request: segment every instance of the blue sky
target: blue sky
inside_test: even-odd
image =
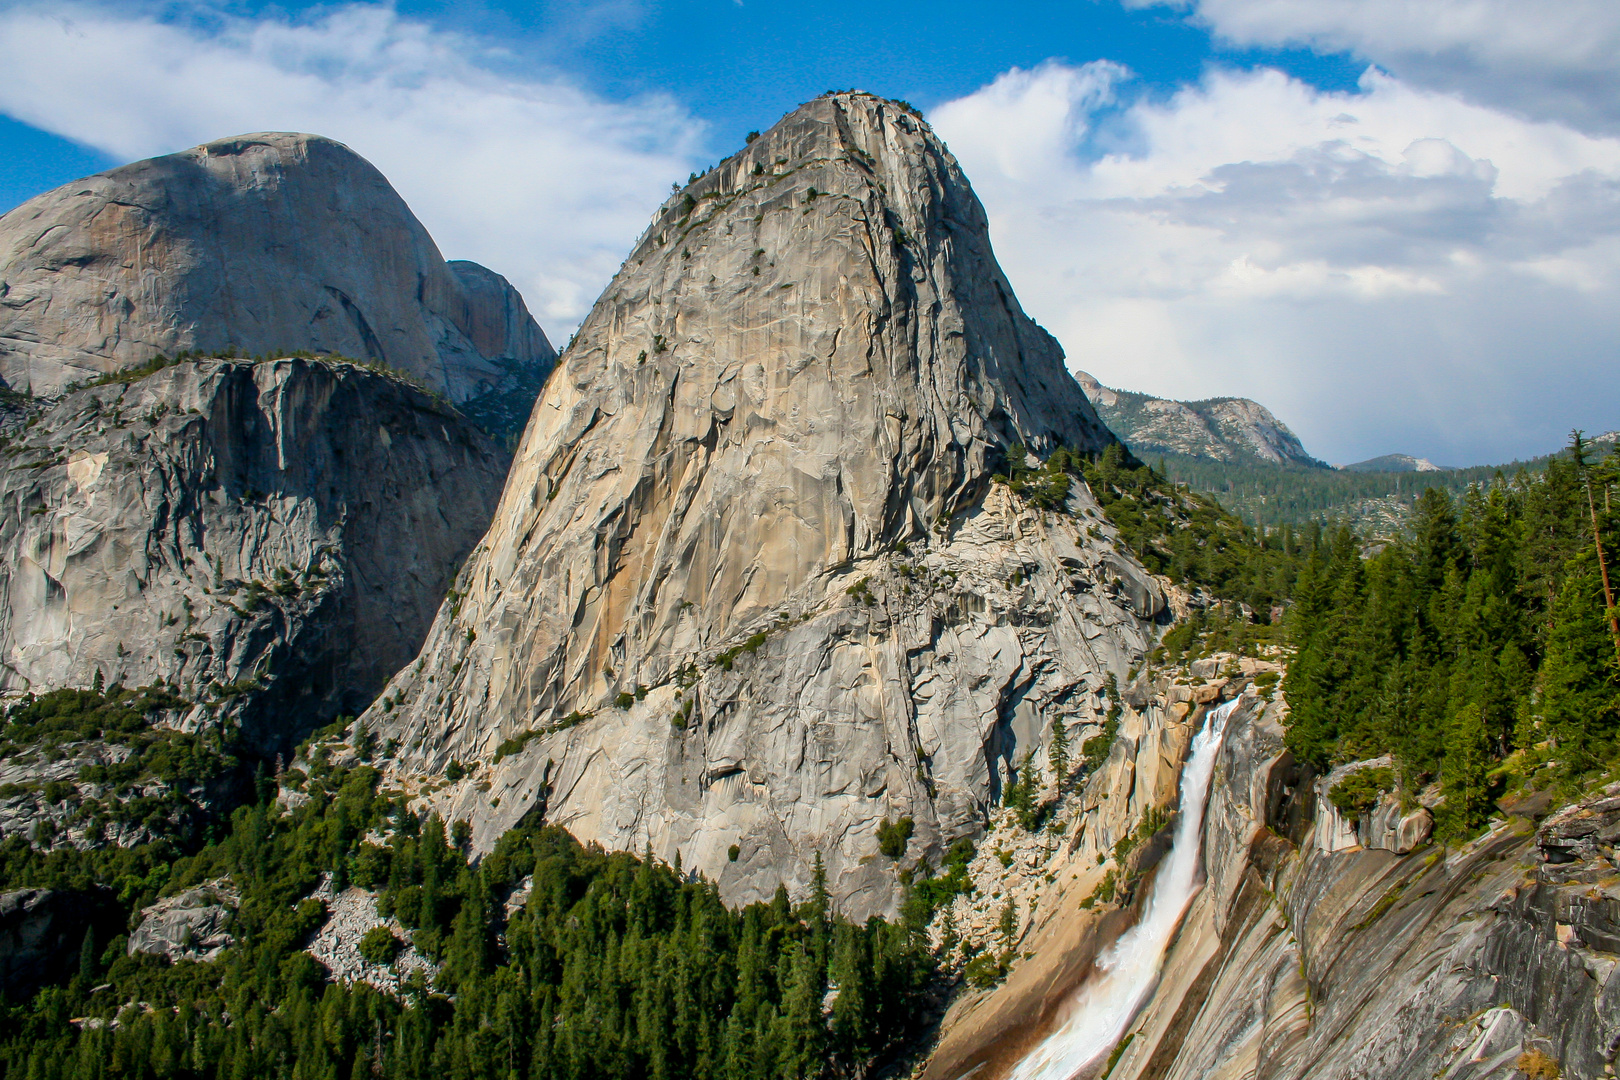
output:
[[[250,3],[0,0],[0,209],[98,169],[246,131],[303,129],[341,139],[381,168],[451,258],[475,258],[510,277],[555,340],[576,326],[668,188],[826,88],[860,87],[920,105],[962,163],[988,210],[997,252],[1025,307],[1062,341],[1071,363],[1114,385],[1175,397],[1249,395],[1273,409],[1319,457],[1342,462],[1400,450],[1452,465],[1505,460],[1555,447],[1570,428],[1620,428],[1620,134],[1620,5],[1610,0],[1289,0],[1072,0],[1061,2],[815,4],[782,0],[575,0],[551,4],[351,2],[310,7]]]
[[[1302,48],[1241,48],[1215,40],[1211,31],[1163,9],[1133,10],[1098,0],[1030,0],[1018,4],[1017,18],[1007,18],[1004,4],[932,2],[832,5],[784,0],[691,0],[679,3],[398,3],[393,8],[402,15],[508,49],[511,55],[490,66],[517,71],[554,70],[611,99],[661,94],[675,97],[706,122],[705,144],[715,157],[729,153],[749,130],[765,128],[801,102],[830,88],[859,87],[927,107],[971,93],[1011,67],[1031,67],[1054,57],[1082,62],[1106,57],[1130,67],[1143,88],[1163,93],[1197,79],[1206,65],[1274,66],[1323,89],[1353,90],[1366,64],[1345,52],[1324,55]],[[121,164],[117,156],[0,115],[0,212],[65,182]],[[332,5],[251,3],[221,8],[238,15],[309,17]],[[208,24],[207,12],[170,7],[169,17]],[[133,4],[127,10],[163,12],[164,8]]]

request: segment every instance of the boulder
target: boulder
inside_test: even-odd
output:
[[[230,918],[240,900],[236,891],[223,879],[162,899],[142,910],[142,921],[130,935],[127,948],[129,955],[144,953],[167,956],[170,960],[189,959],[204,961],[212,960],[234,941],[227,931]]]
[[[1536,841],[1544,861],[1555,864],[1594,859],[1602,855],[1613,860],[1615,847],[1620,840],[1620,785],[1615,785],[1598,798],[1568,806],[1548,817],[1537,830]]]
[[[1427,808],[1418,805],[1409,811],[1403,810],[1401,800],[1393,794],[1384,797],[1369,814],[1363,815],[1357,829],[1358,836],[1365,847],[1390,851],[1399,854],[1409,853],[1427,841],[1432,833],[1434,822],[1433,816]]]

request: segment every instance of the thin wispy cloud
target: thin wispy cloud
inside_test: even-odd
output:
[[[327,8],[308,18],[246,18],[195,8],[186,19],[169,19],[89,5],[53,3],[0,10],[0,51],[10,71],[0,82],[0,111],[128,160],[156,155],[224,136],[266,130],[306,131],[342,140],[381,169],[423,221],[448,258],[472,258],[512,278],[554,338],[581,319],[674,179],[684,178],[699,158],[705,125],[676,102],[656,96],[628,102],[605,101],[557,74],[518,78],[498,44],[435,28],[375,4]]]

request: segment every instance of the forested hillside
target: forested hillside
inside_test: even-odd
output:
[[[998,476],[1036,506],[1051,509],[1061,505],[1073,478],[1087,483],[1126,548],[1149,570],[1217,598],[1248,604],[1262,622],[1270,622],[1270,607],[1291,595],[1298,562],[1308,543],[1319,542],[1320,528],[1298,532],[1286,525],[1276,529],[1252,528],[1208,497],[1180,489],[1158,471],[1132,457],[1121,444],[1112,444],[1094,458],[1059,449],[1038,469],[1013,465],[1008,476]],[[1008,460],[1017,463],[1023,456],[1023,448],[1014,446]]]
[[[100,738],[136,748],[123,772],[90,771],[52,791],[8,791],[10,799],[52,799],[70,819],[128,816],[145,776],[177,783],[238,775],[233,814],[195,801],[145,803],[151,835],[130,847],[51,844],[49,835],[13,836],[0,845],[0,887],[66,890],[116,915],[89,924],[73,962],[33,998],[10,1001],[0,1012],[0,1061],[8,1078],[154,1077],[824,1077],[865,1075],[911,1041],[939,983],[926,929],[936,907],[972,885],[957,864],[918,876],[902,919],[853,925],[833,912],[821,883],[796,905],[782,889],[771,902],[727,910],[712,882],[651,859],[582,846],[560,828],[525,822],[474,866],[465,829],[418,817],[367,760],[334,761],[318,738],[283,775],[238,763],[239,747],[176,735],[148,735],[139,717],[175,703],[161,687],[138,696],[115,686],[26,699],[10,707],[0,759],[47,760]],[[1390,789],[1410,798],[1438,783],[1440,837],[1471,835],[1507,796],[1529,787],[1570,794],[1613,762],[1620,723],[1619,637],[1605,599],[1604,560],[1620,541],[1620,457],[1594,463],[1580,444],[1537,476],[1526,472],[1453,495],[1435,487],[1418,496],[1410,534],[1369,557],[1350,529],[1255,529],[1113,447],[1095,459],[1063,451],[999,477],[1035,508],[1058,510],[1075,481],[1087,482],[1125,547],[1209,604],[1167,635],[1154,663],[1262,642],[1298,648],[1283,685],[1291,707],[1288,746],[1319,768],[1390,753],[1396,765],[1335,796],[1368,802]],[[306,951],[336,891],[362,887],[401,930],[368,932],[360,951],[383,966],[408,946],[427,961],[394,994],[337,979]],[[226,949],[208,962],[130,953],[127,934],[154,899],[223,880],[239,893]],[[1028,803],[1034,790],[1022,781],[1006,797]],[[1100,760],[1107,747],[1086,744],[1080,757]]]
[[[1457,498],[1472,485],[1490,485],[1499,474],[1506,480],[1522,472],[1539,475],[1556,455],[1551,454],[1505,464],[1420,472],[1411,471],[1371,472],[1319,468],[1254,461],[1220,461],[1181,454],[1145,454],[1169,480],[1215,497],[1227,509],[1247,521],[1279,526],[1286,523],[1298,528],[1310,522],[1344,524],[1366,539],[1391,538],[1402,534],[1417,499],[1429,488],[1438,488]],[[1615,445],[1610,434],[1594,445],[1605,450]]]
[[[1012,481],[1037,503],[1049,496],[1060,468],[1072,468],[1089,483],[1126,546],[1148,567],[1220,601],[1239,601],[1251,609],[1247,618],[1216,602],[1167,634],[1162,651],[1169,659],[1253,640],[1274,605],[1287,608],[1281,635],[1262,635],[1297,650],[1284,686],[1291,708],[1289,747],[1318,767],[1390,754],[1397,761],[1386,785],[1412,796],[1437,781],[1445,798],[1441,824],[1455,836],[1479,827],[1500,798],[1530,785],[1569,793],[1614,761],[1620,726],[1620,629],[1610,586],[1620,581],[1613,562],[1620,545],[1620,451],[1599,460],[1578,433],[1568,449],[1509,475],[1481,470],[1420,474],[1430,480],[1472,477],[1458,494],[1438,484],[1414,494],[1410,526],[1368,558],[1366,540],[1347,527],[1251,528],[1207,498],[1179,490],[1158,472],[1113,449],[1093,461],[1052,457],[1043,470],[1020,470]]]
[[[792,1077],[858,1074],[913,1032],[933,963],[919,933],[930,912],[917,904],[906,922],[851,925],[831,912],[821,883],[804,903],[792,905],[783,889],[772,902],[728,911],[712,884],[651,860],[582,847],[559,827],[516,828],[475,868],[468,864],[463,828],[447,832],[435,816],[422,821],[380,785],[375,767],[332,767],[317,746],[309,775],[283,777],[309,800],[282,814],[274,778],[261,778],[256,799],[234,811],[223,836],[188,855],[170,844],[139,851],[40,849],[19,838],[0,845],[5,889],[33,886],[94,892],[114,885],[125,909],[223,877],[240,892],[231,947],[211,963],[126,953],[127,937],[86,932],[72,976],[0,1011],[0,1071],[9,1078],[150,1077]],[[326,917],[326,902],[311,895],[324,875],[376,891],[379,905],[409,929],[410,943],[438,968],[434,978],[417,975],[398,996],[380,993],[365,982],[337,983],[303,948]],[[385,935],[360,947],[384,964],[406,944]],[[502,902],[521,880],[533,880],[528,900],[507,916]],[[825,1023],[821,1006],[830,984],[839,988]]]
[[[1572,792],[1584,777],[1614,761],[1620,725],[1620,639],[1609,585],[1620,526],[1620,508],[1612,499],[1620,480],[1620,457],[1591,464],[1578,437],[1569,454],[1550,460],[1545,471],[1468,488],[1459,499],[1442,488],[1428,488],[1416,500],[1408,539],[1365,559],[1353,534],[1341,528],[1302,565],[1288,628],[1298,651],[1284,685],[1292,710],[1288,741],[1297,756],[1320,765],[1392,754],[1397,765],[1382,781],[1410,797],[1436,779],[1445,797],[1440,823],[1454,836],[1473,830],[1490,814],[1497,798],[1530,782]]]

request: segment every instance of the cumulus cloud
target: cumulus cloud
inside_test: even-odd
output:
[[[705,128],[683,108],[664,97],[614,103],[589,94],[562,76],[520,77],[499,73],[510,64],[498,48],[400,16],[389,6],[360,4],[324,9],[311,18],[245,18],[198,8],[182,19],[57,2],[0,9],[0,51],[8,70],[0,85],[0,112],[126,159],[157,155],[225,136],[267,130],[306,131],[338,139],[363,155],[389,177],[449,258],[472,258],[511,278],[552,337],[564,336],[582,317],[664,195],[698,160]]]
[[[1398,449],[1457,464],[1501,460],[1554,447],[1571,426],[1609,430],[1620,376],[1611,358],[1620,320],[1620,140],[1523,119],[1369,69],[1357,93],[1324,93],[1274,71],[1216,71],[1167,98],[1136,94],[1117,65],[1048,65],[1009,72],[975,94],[937,108],[930,117],[964,165],[990,212],[998,252],[1026,307],[1063,341],[1072,363],[1115,385],[1184,398],[1223,394],[1250,395],[1277,410],[1319,456],[1348,461]]]
[[[1420,85],[1460,92],[1475,100],[1543,119],[1557,119],[1592,131],[1620,132],[1620,5],[1608,0],[1337,0],[1125,0],[1129,7],[1169,6],[1192,10],[1197,20],[1225,39],[1241,46],[1301,46],[1362,56]]]

